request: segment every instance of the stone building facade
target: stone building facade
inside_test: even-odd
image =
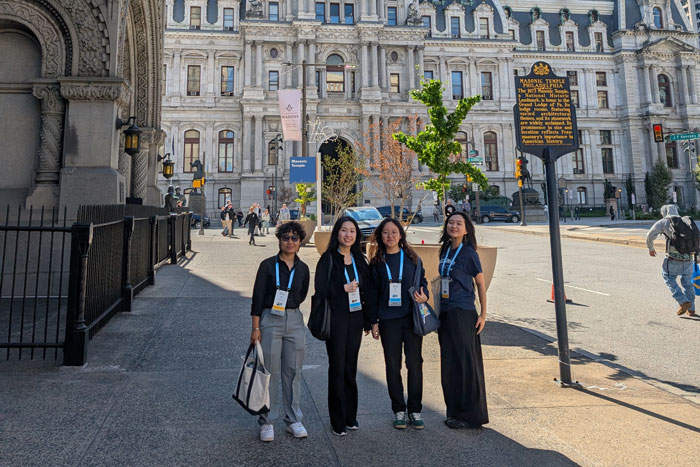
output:
[[[605,180],[622,189],[630,176],[640,203],[644,203],[644,176],[658,159],[671,168],[674,188],[683,207],[696,205],[696,193],[691,170],[695,165],[680,143],[655,143],[651,126],[660,122],[667,134],[700,128],[697,67],[700,59],[695,28],[677,0],[595,0],[584,2],[470,0],[437,2],[404,0],[250,0],[245,4],[235,0],[166,0],[163,105],[163,127],[167,134],[164,151],[172,153],[176,166],[175,185],[190,186],[189,162],[203,157],[208,180],[206,191],[210,215],[229,197],[237,207],[267,201],[265,191],[273,182],[275,169],[282,180],[288,180],[288,157],[301,154],[299,143],[284,142],[278,167],[268,145],[281,131],[276,89],[301,88],[302,68],[294,65],[304,60],[321,65],[307,69],[308,114],[315,127],[327,127],[350,145],[368,139],[373,124],[388,125],[393,119],[416,115],[426,122],[425,109],[409,97],[408,91],[418,86],[422,77],[439,79],[445,84],[444,101],[453,109],[459,97],[480,94],[483,100],[470,113],[459,134],[466,154],[475,149],[484,159],[483,171],[500,193],[509,196],[518,189],[514,174],[516,156],[513,111],[515,101],[514,76],[526,74],[536,60],[547,60],[559,76],[570,76],[582,145],[577,152],[561,158],[557,168],[561,186],[567,188],[573,202],[585,206],[602,206]],[[541,162],[530,156],[530,169],[538,192],[545,177]],[[365,202],[380,204],[387,202],[372,190],[372,179],[366,180]],[[323,140],[310,144],[309,154],[315,154]],[[427,168],[416,166],[416,175],[428,177]],[[161,189],[170,183],[161,178]]]
[[[0,140],[0,159],[3,169],[0,173],[0,205],[47,207],[68,207],[71,213],[80,204],[124,203],[127,196],[140,197],[148,204],[161,205],[161,195],[157,185],[157,150],[162,145],[160,87],[164,22],[163,3],[159,0],[0,0]],[[135,115],[137,125],[143,130],[141,151],[133,157],[125,154],[122,132],[116,128],[117,118],[126,119]]]

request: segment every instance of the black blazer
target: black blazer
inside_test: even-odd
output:
[[[333,313],[350,313],[349,309],[348,294],[344,291],[344,286],[347,282],[343,271],[345,267],[344,262],[343,255],[337,251],[331,252],[326,251],[321,257],[316,268],[314,281],[315,289],[315,294],[328,299]],[[366,293],[369,286],[368,282],[370,276],[366,258],[363,254],[361,257],[355,257],[355,264],[357,268],[359,277],[360,296],[362,303],[362,311],[365,323],[365,330],[370,328],[367,312]],[[354,272],[352,265],[348,265],[348,276],[353,280]],[[330,281],[328,278],[328,269],[332,255],[333,264],[330,273]]]

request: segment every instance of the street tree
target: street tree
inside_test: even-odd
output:
[[[668,193],[668,188],[672,181],[672,176],[671,172],[662,161],[658,160],[654,166],[651,173],[647,173],[645,179],[645,188],[647,200],[647,203],[656,210],[660,209],[660,207],[667,203],[669,198]]]
[[[295,198],[291,187],[287,186],[279,188],[278,195],[278,202],[282,204],[291,204]]]
[[[316,200],[316,194],[313,183],[297,183],[295,186],[298,198],[293,201],[299,203],[300,207],[300,219],[306,219],[307,205],[312,202]]]
[[[364,160],[369,160],[369,170],[361,170],[366,177],[372,174],[377,176],[373,185],[373,191],[378,195],[388,200],[394,218],[398,212],[399,221],[403,221],[403,209],[407,198],[420,179],[414,174],[417,163],[416,153],[405,146],[393,137],[406,123],[409,127],[413,127],[417,124],[418,116],[411,116],[404,119],[400,118],[390,122],[388,126],[384,127],[377,122],[370,125],[369,131],[365,134],[363,140],[374,142],[374,145],[357,143],[356,150]]]
[[[323,162],[326,173],[322,183],[322,191],[323,199],[330,205],[333,224],[345,208],[356,205],[361,198],[362,194],[360,183],[365,162],[363,156],[346,144],[338,144],[336,158],[328,155],[323,157]]]
[[[439,197],[444,200],[446,191],[450,184],[449,175],[456,173],[470,176],[474,183],[479,184],[483,189],[487,189],[487,178],[477,167],[465,160],[461,145],[455,138],[460,126],[473,106],[482,98],[478,95],[460,99],[453,113],[449,113],[443,102],[443,87],[440,80],[422,80],[420,89],[412,90],[410,94],[412,98],[424,104],[428,109],[430,123],[420,132],[415,136],[409,136],[402,132],[395,133],[394,138],[416,153],[418,159],[422,164],[427,166],[435,176],[421,184],[425,189],[437,192]]]

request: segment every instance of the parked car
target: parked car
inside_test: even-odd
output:
[[[192,213],[191,223],[191,227],[194,228],[200,228],[200,225],[201,215],[197,213]],[[204,227],[206,228],[210,227],[210,221],[209,217],[205,216],[204,219]]]
[[[290,220],[297,220],[299,219],[300,211],[299,209],[290,209]]]
[[[405,221],[412,217],[413,215],[412,224],[417,224],[423,222],[423,217],[421,213],[417,213],[413,217],[414,212],[410,211],[405,206],[403,209],[402,219]],[[376,209],[386,218],[391,217],[391,206],[381,206]],[[399,206],[395,206],[394,209],[396,215],[394,217],[398,218],[398,214]]]
[[[515,223],[520,221],[521,217],[520,212],[511,210],[501,206],[480,206],[480,218],[482,223],[488,223],[496,220]],[[472,213],[472,219],[476,221],[477,219],[475,209]]]
[[[374,206],[363,206],[359,207],[351,207],[344,210],[343,214],[351,217],[357,221],[362,237],[362,243],[365,244],[384,218],[380,212]]]

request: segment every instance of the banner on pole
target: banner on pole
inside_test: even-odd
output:
[[[290,90],[278,90],[278,94],[283,135],[285,141],[302,141],[301,99],[301,90],[292,89]]]
[[[290,184],[303,183],[316,183],[316,157],[292,157],[290,160]]]

